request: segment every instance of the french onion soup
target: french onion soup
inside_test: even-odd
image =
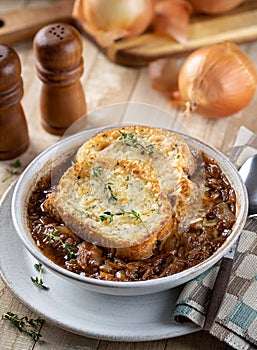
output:
[[[79,149],[55,184],[50,173],[38,181],[29,200],[27,215],[29,227],[34,240],[45,256],[63,268],[78,274],[97,279],[119,281],[136,281],[154,279],[175,274],[196,265],[211,256],[223,243],[231,232],[236,219],[236,196],[233,188],[217,162],[201,151],[191,149],[181,136],[171,131],[143,126],[127,126],[120,128],[115,128],[102,132],[85,142]]]

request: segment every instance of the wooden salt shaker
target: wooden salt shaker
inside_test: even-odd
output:
[[[43,83],[40,98],[41,120],[42,125],[46,131],[53,134],[62,135],[70,125],[86,114],[86,103],[83,89],[80,80],[83,70],[82,45],[82,40],[80,34],[73,26],[67,24],[57,23],[43,27],[36,35],[34,39],[34,50],[36,57],[36,65],[38,76]]]
[[[7,160],[18,156],[26,150],[29,144],[29,139],[27,125],[23,109],[20,102],[23,95],[23,82],[21,76],[21,65],[19,57],[15,50],[5,45],[0,45],[0,160]]]

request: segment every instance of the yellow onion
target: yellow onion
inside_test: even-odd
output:
[[[154,16],[154,12],[155,0],[80,0],[76,0],[74,4],[73,13],[73,17],[78,20],[85,31],[95,38],[99,45],[106,47],[110,46],[115,40],[127,37],[138,35],[144,32],[151,23]]]
[[[180,96],[187,106],[187,110],[211,118],[217,118],[229,116],[241,110],[250,102],[254,95],[257,83],[257,76],[256,67],[248,55],[241,50],[236,44],[225,42],[225,43],[208,46],[199,49],[190,54],[184,62],[179,73],[178,82]]]
[[[167,34],[173,38],[177,41],[183,44],[187,43],[188,39],[188,30],[191,12],[192,12],[192,7],[187,0],[164,0],[157,3],[155,9],[154,27],[154,31],[158,34]]]
[[[195,11],[204,13],[209,14],[219,14],[233,9],[240,5],[244,0],[214,0],[210,1],[206,0],[190,0],[190,2],[193,6],[195,10]]]

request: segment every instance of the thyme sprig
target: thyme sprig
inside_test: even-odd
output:
[[[38,264],[34,264],[34,266],[39,273],[39,277],[33,278],[32,276],[31,278],[31,282],[32,280],[33,284],[40,288],[44,290],[49,290],[49,287],[45,286],[44,283],[42,276],[43,272],[43,267],[41,263],[36,263]]]
[[[7,312],[3,314],[2,315],[2,319],[10,321],[15,327],[17,327],[20,332],[24,332],[25,333],[29,336],[33,338],[34,341],[38,341],[42,336],[40,332],[40,330],[45,320],[39,317],[35,319],[29,318],[26,316],[20,318],[17,314],[11,312]]]
[[[125,143],[128,146],[130,146],[134,148],[141,148],[141,152],[140,152],[143,156],[146,152],[149,156],[152,156],[154,151],[154,144],[150,144],[146,146],[142,145],[133,134],[129,133],[124,133],[120,130],[118,131],[122,134],[121,138]]]
[[[59,237],[60,231],[56,230],[53,232],[44,231],[44,233],[47,237],[48,235],[48,241],[51,242],[56,242],[60,243],[60,244],[67,253],[67,260],[76,259],[76,253],[74,247],[69,244],[70,243],[65,242]]]
[[[148,233],[149,231],[149,230],[142,219],[140,214],[136,211],[132,209],[130,211],[126,211],[122,208],[120,208],[118,212],[113,213],[110,211],[104,211],[103,214],[100,215],[100,220],[103,222],[107,221],[109,223],[113,222],[115,216],[126,215],[131,215],[141,222],[147,231]]]
[[[104,191],[106,192],[108,197],[108,201],[117,201],[117,197],[114,195],[113,190],[112,188],[113,184],[112,182],[107,182],[106,184],[102,177],[102,174],[103,168],[100,166],[97,167],[92,167],[92,175],[100,180],[104,187]]]
[[[15,175],[19,175],[21,172],[21,170],[17,168],[21,168],[22,165],[19,159],[17,159],[17,160],[10,164],[8,169],[7,167],[5,170],[7,174],[1,181],[4,182],[11,178],[11,177]]]

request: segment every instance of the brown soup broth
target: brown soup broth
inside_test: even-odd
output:
[[[43,203],[55,189],[51,184],[51,175],[47,176],[39,181],[29,200],[27,214],[29,227],[34,240],[45,256],[63,268],[78,274],[97,279],[120,281],[133,281],[153,279],[171,275],[182,271],[202,262],[212,255],[223,243],[231,232],[236,219],[236,197],[235,192],[228,180],[216,162],[203,153],[196,160],[204,164],[205,171],[205,189],[201,209],[204,214],[201,218],[190,225],[186,232],[176,233],[166,240],[159,243],[152,256],[146,259],[138,261],[128,261],[115,257],[115,250],[96,246],[81,239],[67,227],[62,221],[50,216],[43,208]]]

